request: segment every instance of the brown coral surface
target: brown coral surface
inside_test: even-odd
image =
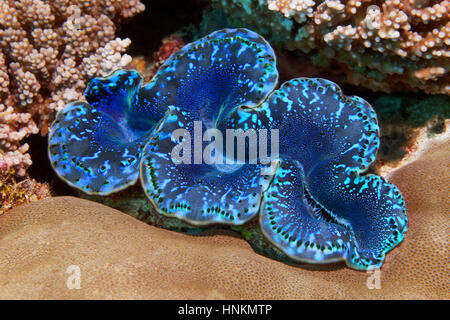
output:
[[[115,38],[116,26],[120,23],[145,9],[144,5],[137,0],[97,0],[93,1],[77,0],[0,0],[0,167],[13,168],[18,175],[23,176],[31,162],[28,152],[29,145],[23,143],[23,139],[30,135],[40,132],[45,135],[56,111],[60,110],[68,101],[81,99],[88,80],[94,76],[103,76],[118,68],[123,67],[131,61],[131,56],[122,55],[130,44],[130,39]]]
[[[450,151],[447,140],[433,145],[416,160],[391,172],[388,178],[402,190],[408,207],[409,229],[403,243],[389,254],[381,270],[379,284],[374,279],[375,274],[351,270],[340,265],[328,266],[307,265],[293,266],[256,254],[243,239],[224,234],[213,234],[202,236],[191,236],[152,227],[118,211],[90,201],[67,197],[52,198],[19,207],[0,217],[0,298],[43,298],[70,299],[87,298],[106,299],[110,298],[193,299],[216,298],[242,299],[328,298],[369,299],[409,298],[426,299],[449,299],[448,284],[448,212],[449,206],[448,191]],[[67,282],[73,271],[67,268],[73,265],[80,267],[80,289],[68,289]]]

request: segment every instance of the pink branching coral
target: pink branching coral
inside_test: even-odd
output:
[[[387,92],[395,90],[423,91],[433,94],[450,94],[450,76],[448,72],[450,68],[450,0],[387,0],[383,1],[365,0],[262,0],[256,1],[212,0],[233,18],[238,17],[247,24],[272,33],[273,38],[278,38],[290,49],[297,49],[309,54],[319,53],[312,60],[318,64],[325,66],[333,64],[333,68],[344,72],[349,83]],[[277,11],[277,16],[272,15]]]
[[[13,168],[17,175],[24,175],[31,161],[27,152],[28,146],[21,141],[24,137],[40,132],[45,135],[56,111],[61,109],[69,100],[82,99],[82,94],[88,80],[95,76],[103,76],[128,64],[131,60],[130,56],[123,54],[130,44],[130,39],[115,38],[116,25],[145,9],[144,5],[137,0],[0,0],[0,167]]]

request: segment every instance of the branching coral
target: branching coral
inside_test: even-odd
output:
[[[26,153],[28,146],[22,142],[23,138],[40,131],[45,135],[56,111],[61,109],[68,101],[80,99],[87,82],[93,76],[105,75],[118,68],[124,67],[131,59],[128,55],[122,55],[129,45],[131,40],[115,38],[115,25],[144,10],[144,5],[136,0],[98,0],[94,1],[78,0],[73,1],[63,0],[7,0],[0,2],[0,162],[14,168],[17,174],[24,175],[26,168],[31,164],[30,158]]]
[[[49,138],[49,156],[56,172],[72,186],[91,194],[108,194],[122,189],[135,182],[139,174],[146,194],[158,213],[179,218],[195,225],[218,223],[241,226],[259,214],[263,234],[291,258],[298,260],[318,263],[343,260],[354,269],[368,269],[381,266],[387,252],[401,242],[407,227],[406,209],[402,196],[396,187],[377,175],[362,175],[374,160],[379,146],[379,133],[376,114],[368,103],[359,97],[346,97],[333,82],[322,79],[293,79],[274,91],[278,78],[273,48],[257,34],[246,29],[224,29],[213,33],[184,47],[164,63],[152,81],[141,87],[142,78],[134,71],[118,71],[106,78],[95,78],[89,84],[85,93],[87,102],[72,102],[59,112],[51,128]],[[254,129],[271,130],[270,148],[271,156],[267,155],[267,140],[258,140],[259,160],[250,141],[238,143],[236,156],[234,139],[228,140],[229,131],[245,136]],[[226,147],[219,142],[226,131]],[[273,148],[278,141],[271,138],[279,135],[279,147]],[[265,169],[273,163],[271,176]],[[262,145],[266,146],[266,152],[260,152]]]
[[[362,0],[319,0],[315,1],[281,0],[213,0],[214,4],[229,14],[232,24],[237,25],[251,26],[268,36],[271,41],[291,49],[297,49],[313,56],[312,62],[322,65],[337,65],[344,72],[349,83],[387,92],[398,90],[420,90],[434,94],[441,93],[450,95],[450,52],[448,48],[450,41],[449,1],[395,0],[380,1]]]

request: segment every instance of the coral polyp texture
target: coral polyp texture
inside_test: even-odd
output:
[[[311,61],[320,66],[330,66],[345,74],[347,82],[354,85],[367,87],[377,91],[389,92],[399,90],[415,91],[420,90],[433,94],[450,94],[450,76],[448,72],[450,68],[450,21],[449,16],[450,2],[446,0],[441,1],[403,0],[372,1],[310,0],[305,1],[293,0],[212,0],[214,6],[226,12],[232,25],[249,26],[267,36],[270,41],[293,50],[299,50],[311,56]]]
[[[124,67],[132,58],[127,55],[122,55],[130,44],[130,39],[115,38],[116,25],[145,9],[144,5],[136,0],[89,1],[81,0],[9,0],[0,2],[0,164],[13,169],[19,175],[24,175],[32,160],[27,153],[28,147],[22,140],[28,136],[40,132],[45,135],[56,112],[64,107],[67,102],[83,98],[83,91],[88,80],[93,77],[106,75],[116,69]]]
[[[139,175],[145,192],[157,213],[201,226],[215,224],[242,225],[259,215],[262,232],[266,238],[292,259],[303,262],[324,263],[344,260],[351,268],[363,270],[382,266],[386,253],[402,241],[407,228],[405,203],[399,190],[380,176],[363,174],[375,159],[379,144],[379,129],[375,112],[365,100],[355,96],[347,97],[335,83],[322,79],[299,78],[286,82],[276,91],[278,73],[272,48],[261,36],[247,29],[223,29],[215,32],[184,47],[169,58],[150,82],[142,85],[142,79],[136,71],[117,71],[105,78],[95,78],[88,84],[85,94],[87,102],[72,102],[60,111],[50,130],[49,141],[49,157],[57,173],[70,184],[87,193],[106,194],[120,190],[135,182]],[[228,132],[251,132],[271,132],[259,143],[259,159],[253,154],[250,140],[237,145],[237,153],[230,151]],[[261,153],[262,144],[270,140],[270,157]],[[218,143],[227,134],[227,145]],[[235,150],[234,137],[230,148]],[[244,157],[238,156],[244,150]]]

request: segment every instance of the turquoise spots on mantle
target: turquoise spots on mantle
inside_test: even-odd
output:
[[[274,50],[262,37],[248,29],[223,29],[187,45],[168,59],[150,82],[144,84],[141,76],[135,70],[118,70],[108,77],[92,79],[85,91],[85,100],[68,103],[57,115],[50,129],[48,155],[54,170],[68,184],[89,194],[107,195],[126,188],[140,180],[145,193],[158,214],[183,220],[197,226],[217,224],[240,225],[257,218],[264,236],[275,246],[295,261],[314,263],[327,263],[344,260],[349,267],[361,270],[382,266],[386,253],[402,241],[407,228],[405,203],[399,190],[383,178],[365,172],[375,159],[379,146],[379,129],[375,112],[367,102],[356,96],[345,96],[337,85],[325,79],[298,78],[286,82],[277,89],[278,75]],[[223,133],[227,130],[279,130],[279,147],[272,163],[272,175],[263,174],[266,165],[249,161],[236,165],[209,163],[174,163],[170,154],[179,141],[173,137],[173,132],[181,128],[191,135],[198,129],[202,138],[211,128]],[[225,151],[215,158],[226,158]],[[199,129],[194,127],[195,122],[202,122]],[[249,151],[249,144],[244,144],[245,151]],[[192,148],[191,158],[196,158]]]

